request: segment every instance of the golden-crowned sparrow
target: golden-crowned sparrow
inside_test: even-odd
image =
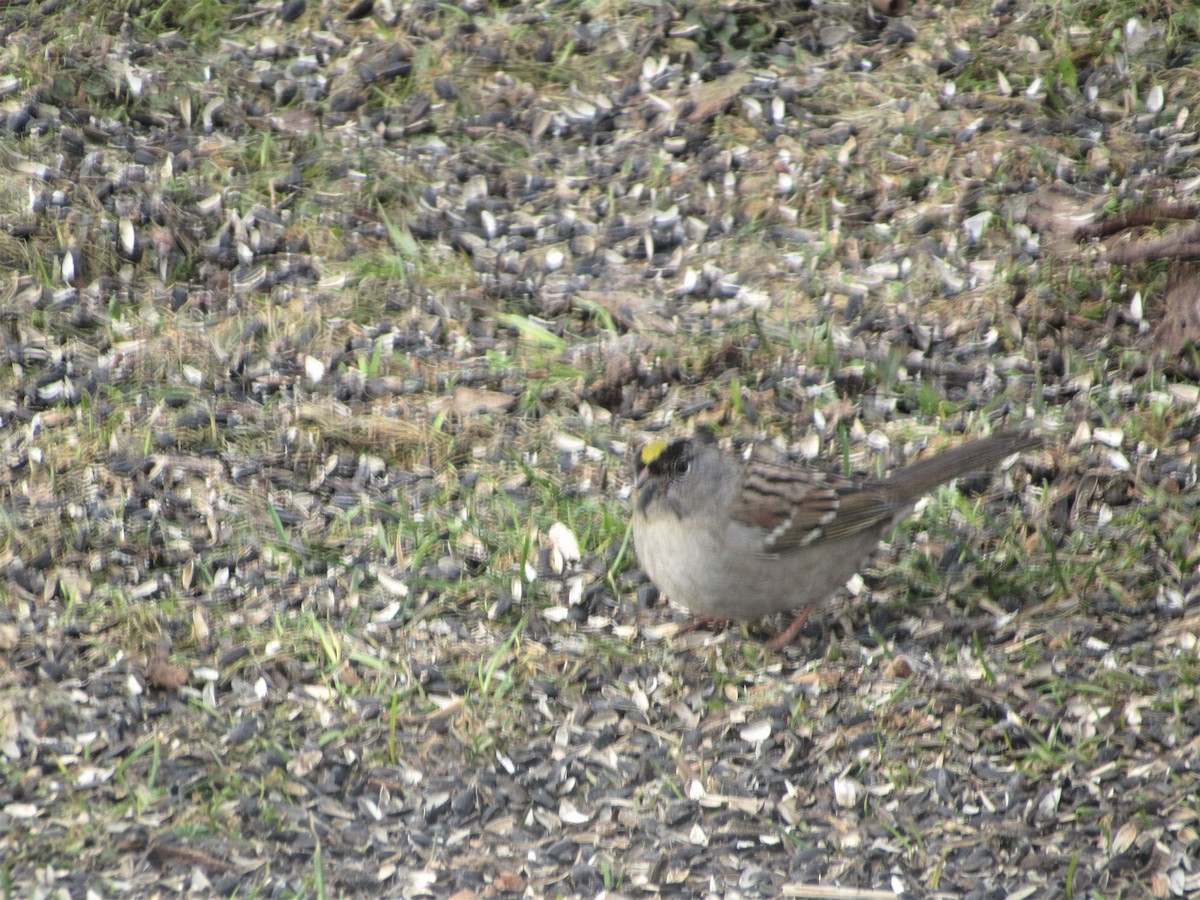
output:
[[[734,459],[722,453],[710,435],[648,444],[638,456],[633,528],[636,551],[647,574],[668,597],[703,617],[747,620],[786,611],[797,611],[791,625],[767,646],[777,650],[788,644],[804,625],[815,605],[845,583],[859,568],[883,535],[909,512],[922,494],[967,472],[991,468],[1010,455],[1038,445],[1041,440],[1023,431],[1011,431],[964,444],[902,468],[883,480],[857,480],[792,464]]]

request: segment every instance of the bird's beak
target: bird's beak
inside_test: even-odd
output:
[[[644,467],[641,471],[637,473],[633,495],[634,501],[638,509],[643,512],[647,509],[659,492],[659,483],[656,479],[652,478],[648,467]]]
[[[668,448],[668,442],[661,440],[655,440],[643,447],[637,457],[635,464],[636,473],[635,490],[640,491],[643,486],[651,477],[650,467],[662,454]]]

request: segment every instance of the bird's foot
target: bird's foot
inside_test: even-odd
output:
[[[726,629],[730,624],[730,619],[704,615],[695,615],[686,623],[680,629],[679,634],[684,634],[706,628],[711,630],[718,631]]]
[[[780,652],[792,642],[806,623],[812,611],[813,606],[809,605],[799,610],[787,628],[774,638],[766,642],[765,647],[774,652]]]

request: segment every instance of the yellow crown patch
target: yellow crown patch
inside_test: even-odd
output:
[[[660,457],[663,452],[669,445],[667,441],[661,440],[655,440],[643,447],[640,453],[640,458],[643,466],[647,466],[651,464]]]

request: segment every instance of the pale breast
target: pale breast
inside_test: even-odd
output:
[[[812,546],[780,555],[757,552],[762,540],[757,530],[735,523],[716,533],[682,528],[677,519],[653,524],[635,521],[635,546],[641,564],[656,586],[672,601],[700,615],[748,620],[782,612],[794,611],[821,600],[845,584],[878,542],[882,526],[823,547]]]

